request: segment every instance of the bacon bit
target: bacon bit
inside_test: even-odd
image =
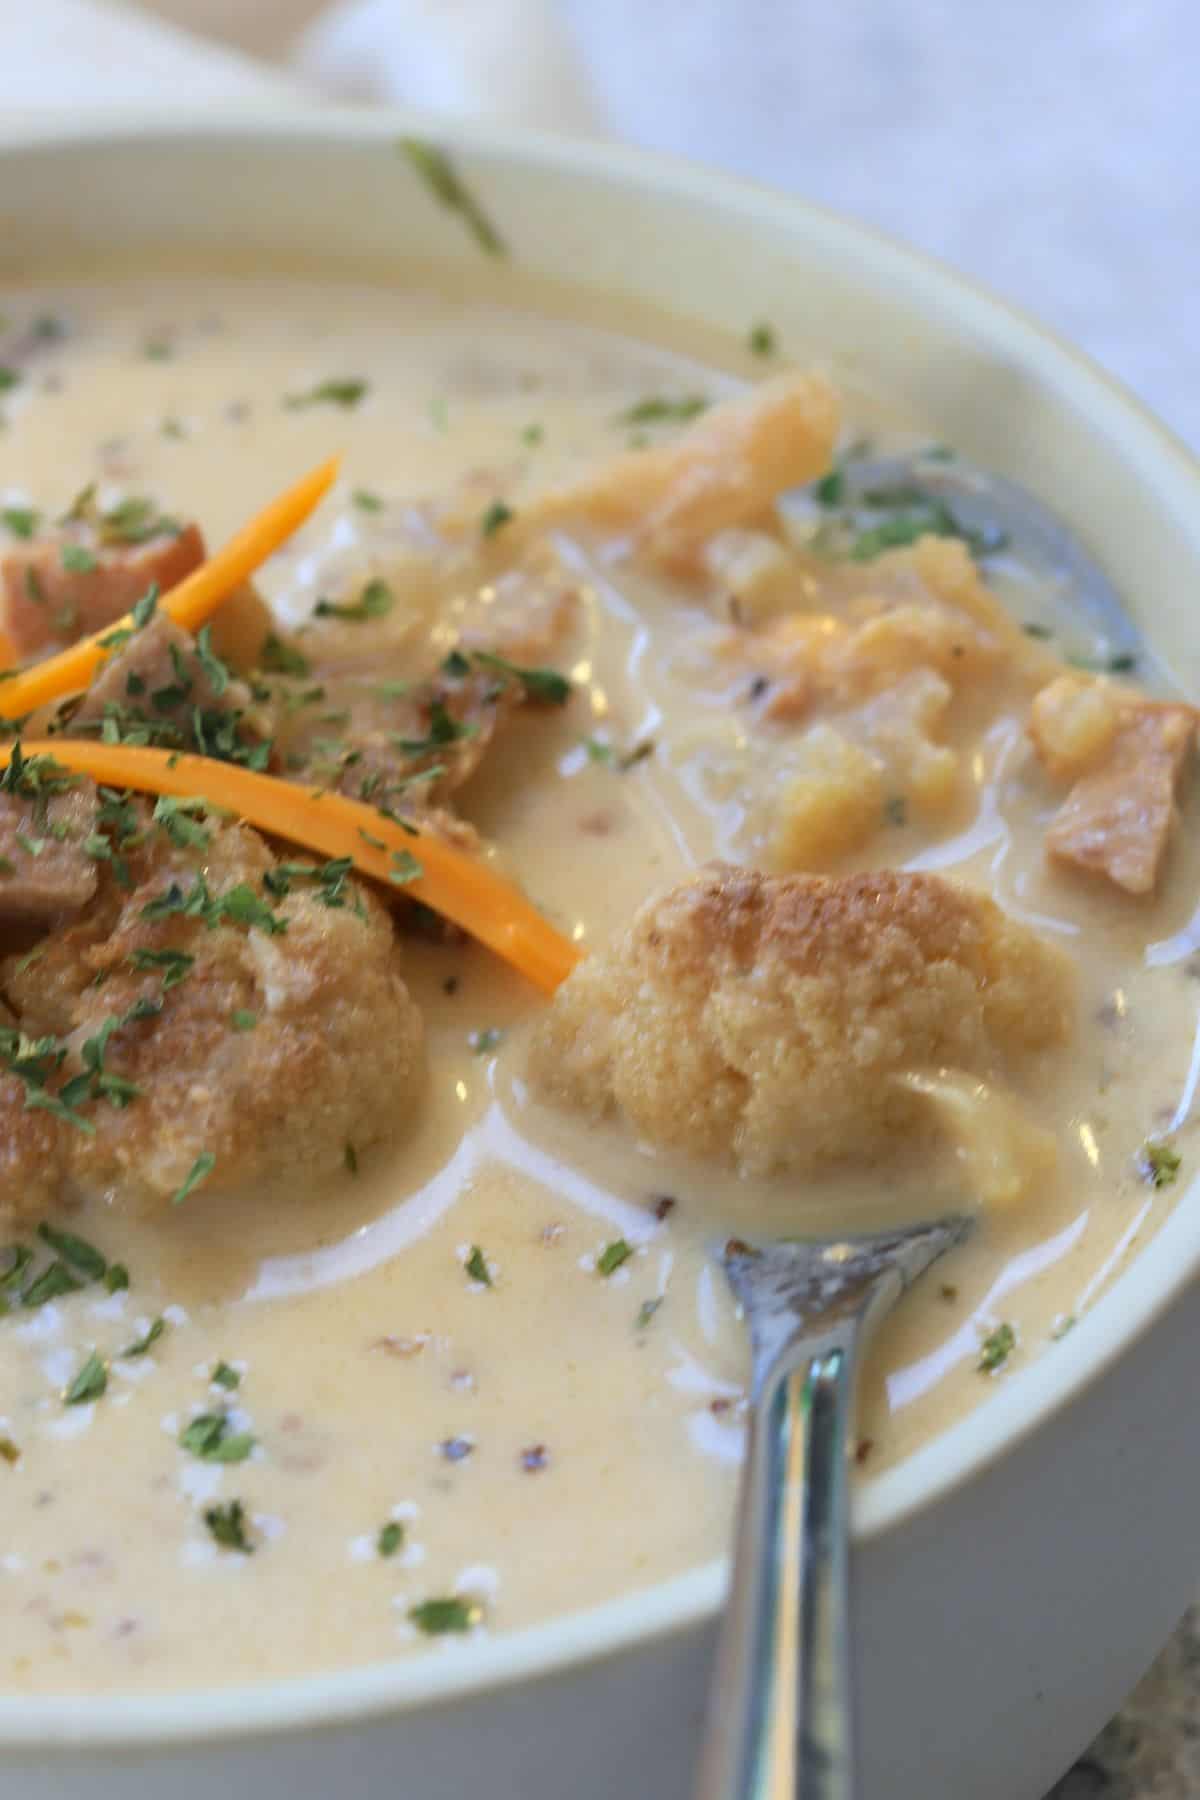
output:
[[[1103,875],[1126,892],[1136,895],[1151,893],[1159,878],[1177,813],[1176,792],[1196,731],[1196,713],[1188,706],[1145,702],[1129,707],[1102,764],[1078,780],[1046,833],[1046,851],[1054,860]]]
[[[874,1440],[868,1438],[858,1439],[855,1447],[854,1456],[856,1464],[860,1466],[867,1461],[874,1448]]]
[[[675,1209],[677,1204],[676,1200],[671,1196],[662,1194],[654,1197],[654,1216],[660,1222],[664,1222]]]
[[[369,1347],[374,1350],[382,1350],[394,1357],[404,1359],[411,1358],[421,1353],[432,1339],[431,1332],[419,1332],[412,1336],[387,1335],[376,1340]]]
[[[548,1466],[549,1458],[545,1444],[538,1444],[523,1449],[520,1453],[520,1462],[523,1470],[530,1473],[540,1472]]]

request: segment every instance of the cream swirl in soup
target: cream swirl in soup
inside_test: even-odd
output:
[[[1011,547],[974,542],[921,494],[882,494],[851,512],[838,471],[866,443],[919,444],[921,426],[791,364],[762,328],[745,349],[646,321],[578,317],[561,297],[464,297],[430,284],[154,272],[7,290],[0,360],[3,632],[10,667],[37,664],[93,630],[112,634],[90,686],[10,723],[0,821],[0,1685],[12,1692],[154,1690],[284,1677],[506,1631],[673,1577],[724,1549],[741,1447],[748,1351],[710,1252],[722,1233],[831,1232],[966,1205],[978,1227],[888,1322],[864,1370],[857,1455],[864,1479],[910,1453],[1055,1344],[1157,1226],[1195,1157],[1198,854],[1187,776],[1195,719],[1150,669],[1117,665]],[[553,998],[410,892],[435,841],[461,870],[482,865],[531,900],[580,963]],[[161,599],[270,496],[335,449],[345,460],[333,495],[197,637],[170,624]],[[141,747],[291,784],[295,838],[270,837],[201,791],[181,799],[89,779],[83,747]],[[385,882],[305,844],[302,806],[318,791],[353,799],[400,839]]]

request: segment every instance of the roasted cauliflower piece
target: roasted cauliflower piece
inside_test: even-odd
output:
[[[357,1152],[397,1136],[420,1088],[422,1036],[421,1019],[402,979],[390,921],[382,907],[338,866],[279,860],[252,829],[161,807],[157,824],[143,805],[128,801],[111,806],[106,824],[111,855],[101,861],[98,896],[74,923],[43,938],[33,955],[8,957],[0,969],[9,1015],[0,1028],[0,1216],[27,1218],[85,1191],[105,1193],[133,1211],[165,1208],[197,1169],[211,1188],[251,1190],[328,1176],[342,1167],[348,1144]]]
[[[888,871],[844,877],[774,876],[716,864],[686,884],[648,900],[620,938],[582,963],[561,988],[530,1044],[529,1074],[537,1092],[595,1118],[619,1113],[648,1143],[733,1164],[746,1173],[810,1172],[845,1159],[876,1158],[932,1119],[927,1099],[899,1079],[909,1072],[949,1067],[988,1081],[1008,1078],[1031,1053],[1065,1042],[1072,1023],[1073,971],[1065,955],[1004,914],[989,898],[935,876]]]

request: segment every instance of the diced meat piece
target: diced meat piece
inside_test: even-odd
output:
[[[94,735],[110,720],[122,738],[212,754],[216,735],[248,725],[252,699],[248,686],[234,677],[212,652],[202,657],[193,638],[161,610],[113,652],[62,728],[66,735]]]
[[[1053,778],[1074,780],[1095,764],[1110,748],[1122,718],[1123,700],[1115,686],[1108,681],[1075,674],[1061,674],[1034,695],[1027,729],[1040,761]]]
[[[729,527],[754,525],[768,515],[780,493],[824,474],[832,462],[839,420],[838,398],[829,383],[816,373],[787,373],[761,383],[746,394],[710,408],[670,444],[623,453],[569,487],[551,491],[521,511],[496,536],[497,547],[509,552],[551,529],[577,521],[599,531],[628,536],[634,549],[667,566],[692,567],[704,541]]]
[[[748,1172],[809,1171],[838,1161],[884,1157],[929,1120],[926,1104],[897,1078],[912,1070],[955,1068],[989,1081],[1015,1074],[1031,1054],[1065,1042],[1072,1026],[1073,967],[1061,951],[1003,913],[990,898],[932,875],[889,871],[835,878],[809,875],[774,877],[719,865],[644,904],[625,933],[587,958],[560,988],[531,1043],[529,1071],[535,1086],[555,1102],[596,1117],[616,1112],[648,1143],[735,1165]]]
[[[103,629],[129,612],[153,585],[165,594],[203,562],[206,548],[198,527],[192,523],[138,543],[106,543],[92,526],[81,522],[64,528],[61,533],[10,550],[0,562],[0,628],[23,660]],[[83,560],[85,567],[70,566],[72,560]]]
[[[211,1170],[189,1204],[202,1206],[206,1189],[244,1194],[248,1205],[269,1189],[275,1204],[342,1169],[348,1145],[360,1153],[401,1133],[421,1090],[422,1025],[400,974],[399,955],[387,913],[369,892],[335,872],[298,874],[296,857],[280,863],[255,831],[209,818],[204,846],[181,845],[141,807],[127,849],[132,886],[123,889],[103,865],[97,902],[77,923],[45,938],[34,964],[13,956],[0,967],[0,979],[20,1030],[64,1053],[60,1069],[47,1069],[42,1090],[53,1101],[64,1081],[85,1072],[84,1044],[100,1045],[100,1069],[109,1085],[72,1095],[72,1106],[91,1131],[44,1108],[28,1109],[29,1080],[14,1070],[14,1037],[0,1033],[0,1215],[27,1219],[82,1192],[103,1192],[127,1210],[165,1210],[194,1169]]]
[[[1045,845],[1052,860],[1103,875],[1121,889],[1136,896],[1151,893],[1158,883],[1177,815],[1176,793],[1196,734],[1196,713],[1186,705],[1139,702],[1126,707],[1106,754],[1078,780],[1046,832]]]
[[[26,792],[0,791],[0,928],[24,924],[48,924],[78,914],[95,896],[98,882],[97,863],[86,847],[97,822],[97,794],[92,782],[76,778],[67,790],[47,796]]]

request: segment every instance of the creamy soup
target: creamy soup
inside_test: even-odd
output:
[[[814,450],[798,493],[730,494],[711,432],[747,381],[786,385],[786,359],[764,331],[744,347],[438,288],[183,272],[11,288],[3,297],[1,486],[13,657],[53,654],[91,621],[62,584],[179,544],[190,520],[217,546],[262,502],[334,449],[345,453],[337,488],[258,577],[276,619],[269,652],[214,640],[245,685],[262,768],[373,800],[365,770],[392,756],[399,783],[387,811],[445,839],[514,881],[576,951],[633,965],[625,933],[638,908],[716,857],[782,882],[890,868],[993,896],[1065,997],[1040,1026],[989,1026],[989,1066],[900,1068],[853,1062],[870,1158],[767,1150],[748,1124],[727,1157],[663,1124],[604,1045],[586,1081],[565,1066],[591,1043],[588,1007],[548,1001],[520,971],[407,901],[402,886],[366,882],[361,941],[396,985],[371,1042],[380,972],[320,1081],[273,1051],[223,1138],[191,1141],[200,1077],[161,1127],[154,1094],[177,1052],[161,1033],[215,974],[218,943],[241,958],[220,1023],[234,1046],[275,1043],[271,960],[360,925],[346,869],[279,876],[303,849],[260,846],[236,914],[211,846],[249,840],[215,814],[101,813],[80,891],[0,931],[4,1121],[16,1150],[0,1171],[0,1567],[0,1686],[15,1692],[148,1690],[300,1675],[504,1632],[663,1580],[720,1554],[728,1537],[742,1437],[748,1350],[711,1252],[724,1234],[829,1234],[963,1204],[978,1223],[887,1323],[864,1369],[856,1456],[864,1479],[907,1455],[1056,1343],[1154,1229],[1193,1157],[1199,833],[1170,813],[1191,716],[1145,706],[1149,669],[1103,671],[1106,648],[1011,551],[979,545],[981,584],[952,520],[895,494],[850,518],[821,445],[821,392],[803,398]],[[73,852],[75,788],[42,802],[9,781],[10,808],[28,807],[5,872],[33,889]],[[848,394],[838,444],[921,442],[920,426]],[[94,723],[89,741],[132,740],[127,717],[150,704],[138,676]],[[98,1052],[77,1023],[86,985],[123,996]],[[62,944],[87,939],[88,974],[45,1014]],[[261,1167],[245,1138],[274,1105],[269,1130],[301,1147]],[[387,1049],[397,1072],[357,1113],[354,1089]],[[353,1132],[332,1140],[322,1107],[333,1089]],[[153,1174],[179,1137],[185,1180]],[[135,943],[114,962],[136,883]],[[746,468],[765,475],[750,424]],[[668,458],[695,442],[696,471]]]

